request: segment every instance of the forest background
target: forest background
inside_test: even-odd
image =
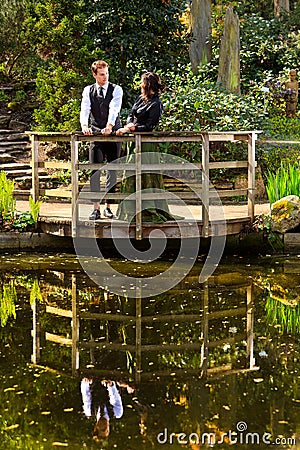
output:
[[[165,113],[160,126],[160,130],[219,130],[263,130],[263,136],[282,139],[300,139],[299,111],[294,118],[286,117],[284,84],[291,68],[298,69],[300,56],[300,2],[284,0],[284,5],[288,5],[288,10],[281,9],[280,13],[276,9],[282,0],[236,1],[206,1],[210,8],[211,31],[209,37],[210,57],[192,70],[189,50],[194,38],[191,26],[193,19],[193,2],[178,0],[137,0],[133,2],[126,0],[3,0],[0,13],[0,102],[5,102],[12,111],[31,111],[31,129],[42,131],[80,131],[79,118],[81,95],[84,86],[93,82],[90,70],[91,63],[97,59],[105,59],[110,65],[110,80],[121,85],[125,91],[121,118],[125,121],[128,110],[139,93],[139,80],[142,72],[152,70],[158,72],[167,86],[167,91],[163,95]],[[226,10],[230,5],[239,18],[240,34],[240,93],[227,92],[218,82],[220,46],[224,30],[224,21]],[[293,161],[299,158],[299,151],[295,147],[283,146],[264,147],[257,152],[262,168],[276,169],[283,159]],[[195,148],[191,146],[174,149],[178,155],[193,160],[197,157]],[[218,152],[232,154],[232,147],[216,148],[214,158],[218,159]],[[14,85],[13,96],[9,98],[1,86]]]

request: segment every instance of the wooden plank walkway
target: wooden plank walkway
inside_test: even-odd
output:
[[[144,231],[144,237],[148,237],[153,230],[162,230],[168,238],[194,237],[188,233],[191,228],[191,224],[197,222],[200,232],[203,224],[201,218],[201,206],[193,205],[180,206],[176,205],[170,205],[170,212],[185,218],[179,221],[169,221],[163,224],[143,223]],[[238,234],[246,227],[244,226],[251,224],[251,219],[248,215],[248,207],[246,203],[244,204],[225,204],[222,208],[215,206],[210,206],[210,215],[212,220],[215,225],[214,231],[214,235],[224,235],[224,221],[226,225],[226,235]],[[103,218],[95,222],[87,220],[92,209],[90,205],[86,204],[80,206],[80,235],[84,237],[111,238],[111,227],[113,224],[114,230],[114,237],[118,231],[120,237],[125,237],[123,233],[128,233],[131,238],[135,238],[135,227],[130,225],[126,222],[116,219],[110,220]],[[48,203],[42,203],[40,211],[40,224],[42,232],[63,236],[72,236],[72,222],[71,224],[72,207],[70,203]],[[269,214],[270,210],[269,203],[255,204],[255,215],[265,214]],[[21,212],[28,211],[29,206],[27,201],[17,200],[17,210]],[[110,209],[116,214],[117,205],[113,204]],[[219,232],[217,225],[219,221],[220,227]],[[180,221],[180,231],[178,223]],[[211,231],[208,235],[212,235]],[[185,233],[184,237],[181,233]]]

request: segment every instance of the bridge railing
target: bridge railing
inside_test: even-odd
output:
[[[255,194],[255,144],[259,131],[228,131],[224,132],[171,132],[137,133],[120,137],[114,136],[93,135],[87,136],[80,133],[54,133],[30,132],[32,151],[32,196],[35,201],[41,196],[61,198],[70,198],[72,205],[72,235],[76,236],[79,217],[78,202],[80,188],[79,175],[79,170],[134,170],[136,179],[136,189],[135,198],[136,208],[135,235],[136,239],[142,239],[143,234],[142,209],[142,201],[150,198],[151,194],[142,192],[141,185],[142,173],[149,171],[149,164],[142,164],[142,143],[182,143],[186,142],[199,143],[200,162],[192,164],[201,170],[202,174],[201,187],[201,207],[202,233],[203,237],[209,237],[210,207],[210,199],[216,195],[216,191],[210,188],[210,170],[217,169],[245,169],[247,173],[247,189],[226,189],[217,191],[218,197],[228,197],[247,196],[249,220],[254,220]],[[135,159],[134,164],[118,163],[117,168],[115,163],[93,164],[79,161],[79,144],[94,141],[119,141],[125,142],[133,142],[135,146]],[[239,161],[210,161],[210,146],[211,142],[247,142],[248,154],[247,160]],[[60,189],[40,189],[39,172],[41,168],[48,169],[70,169],[72,190],[68,191]],[[71,161],[41,161],[39,154],[39,145],[46,142],[69,142],[71,147]],[[176,192],[176,196],[184,200],[199,198],[194,192]],[[180,163],[178,167],[173,163],[160,165],[164,171],[180,169],[185,171],[185,164]],[[129,194],[121,193],[109,193],[109,198],[117,201],[126,198]],[[95,197],[95,193],[80,193],[80,199],[90,200]],[[155,193],[155,198],[167,199],[171,196],[167,191],[163,193]],[[190,170],[190,164],[187,160],[186,170]],[[152,165],[152,169],[159,170],[159,165],[157,168]]]

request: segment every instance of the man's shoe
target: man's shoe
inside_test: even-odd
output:
[[[101,214],[99,210],[97,209],[95,209],[91,214],[89,217],[89,220],[97,220],[101,218]]]
[[[113,218],[113,214],[110,208],[105,208],[104,212],[104,216],[109,219],[112,219]]]

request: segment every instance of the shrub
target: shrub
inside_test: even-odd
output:
[[[37,94],[42,103],[39,109],[34,110],[34,118],[37,123],[37,129],[41,131],[76,131],[80,129],[79,120],[80,102],[79,102],[82,79],[74,70],[66,70],[62,67],[57,67],[52,71],[46,71],[43,69],[39,69],[37,80]]]

